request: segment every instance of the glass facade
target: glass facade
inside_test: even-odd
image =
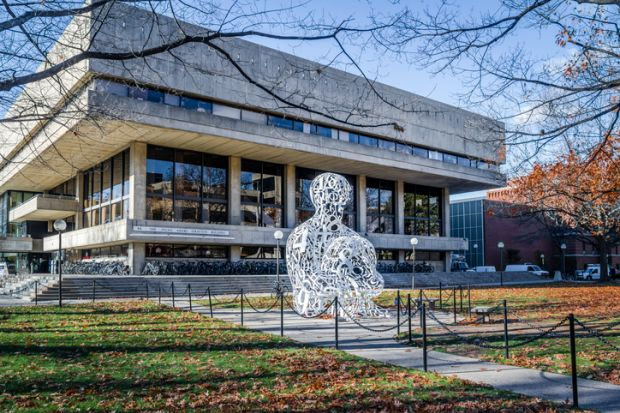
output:
[[[195,258],[218,259],[228,259],[228,250],[227,246],[207,245],[181,244],[148,243],[145,247],[145,254],[147,258]]]
[[[326,172],[318,170],[303,168],[296,168],[296,179],[295,184],[296,190],[295,194],[296,216],[296,224],[298,225],[305,221],[313,215],[315,210],[310,198],[310,186],[313,179],[320,174]],[[355,176],[343,174],[353,188],[353,196],[349,203],[345,208],[345,213],[342,221],[349,227],[355,229],[356,227],[356,201],[357,189]]]
[[[242,246],[240,249],[240,257],[243,259],[277,259],[277,248],[273,247]],[[280,253],[279,258],[284,260],[285,254],[284,248],[280,248]]]
[[[404,183],[404,218],[405,234],[413,235],[432,236],[442,236],[442,189]]]
[[[393,181],[391,181],[368,178],[366,183],[367,221],[367,233],[395,233],[395,215],[394,204],[395,186]]]
[[[83,179],[83,212],[82,223],[84,229],[90,227],[115,221],[128,216],[129,202],[129,150],[127,149],[84,172]],[[60,190],[70,191],[72,185],[65,183],[63,188],[56,187]],[[66,192],[58,195],[71,195]]]
[[[469,246],[468,251],[458,251],[457,253],[464,255],[467,262],[470,266],[480,266],[485,265],[484,258],[484,209],[483,200],[473,200],[471,201],[457,202],[450,204],[450,231],[452,237],[464,238],[468,240]],[[476,243],[479,248],[473,248]]]
[[[241,163],[241,205],[242,225],[269,227],[282,227],[283,223],[283,166],[281,165],[243,159]]]
[[[199,222],[221,224],[227,224],[227,158],[198,152],[149,145],[147,151],[146,218],[152,220],[157,220],[187,222]]]

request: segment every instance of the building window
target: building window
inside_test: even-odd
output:
[[[242,225],[248,225],[268,227],[282,227],[283,208],[282,204],[283,182],[283,167],[280,165],[257,161],[247,160],[243,159],[241,163],[241,203]]]
[[[171,258],[194,259],[228,259],[228,248],[225,246],[201,245],[189,244],[151,244],[149,242],[146,246],[145,256],[148,258]]]
[[[76,196],[75,185],[75,177],[74,177],[53,188],[48,191],[48,193],[54,195],[74,197]]]
[[[227,224],[227,158],[198,152],[154,146],[149,146],[147,158],[147,194],[146,211],[147,219],[186,222],[198,222],[222,224]]]
[[[296,131],[303,132],[303,122],[280,116],[272,115],[268,115],[268,125],[274,126],[280,128],[288,129]]]
[[[212,113],[213,109],[213,106],[211,102],[193,98],[185,97],[180,97],[180,106],[186,109],[194,110],[199,112]]]
[[[325,171],[303,168],[296,168],[296,191],[295,195],[296,211],[296,221],[297,225],[301,224],[313,215],[315,210],[310,198],[310,186],[313,179]],[[349,175],[343,175],[351,185],[353,189],[352,198],[345,208],[343,219],[343,223],[349,227],[355,229],[356,227],[356,195],[357,193],[355,176]]]
[[[376,138],[363,135],[358,135],[359,137],[359,144],[372,147],[377,147],[378,145],[378,139]]]
[[[240,249],[240,257],[243,259],[277,259],[277,248],[273,247],[242,246]],[[285,258],[284,248],[280,248],[280,259]]]
[[[442,190],[438,188],[425,187],[406,183],[404,186],[404,215],[405,233],[411,235],[436,236],[441,236],[442,231],[441,216],[442,205],[441,200]]]
[[[445,153],[443,155],[443,162],[453,164],[457,164],[457,156]]]
[[[124,151],[84,172],[83,179],[83,193],[84,193],[82,226],[85,228],[111,222],[128,216],[129,192],[129,150]]]
[[[378,249],[377,251],[376,249],[377,259],[379,261],[391,261],[396,260],[396,251],[392,250]]]
[[[394,233],[394,182],[390,181],[368,178],[366,190],[367,204],[367,233]]]
[[[414,146],[413,149],[413,153],[416,157],[417,156],[425,158],[429,158],[429,153],[428,149],[423,148]]]
[[[332,128],[322,126],[313,124],[311,124],[310,127],[310,133],[316,135],[328,138],[332,138]]]
[[[396,143],[393,141],[391,141],[383,139],[378,139],[378,147],[382,149],[393,151],[397,150],[396,149]]]
[[[442,253],[438,251],[428,251],[416,250],[415,255],[415,261],[417,262],[438,261],[442,261]],[[412,251],[408,249],[405,253],[405,260],[410,262],[412,257]]]

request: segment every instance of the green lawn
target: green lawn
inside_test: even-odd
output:
[[[205,411],[365,411],[370,410],[393,411],[507,410],[514,411],[549,411],[555,409],[550,404],[458,380],[385,365],[357,358],[340,351],[302,346],[286,339],[252,331],[194,314],[142,302],[127,302],[77,306],[0,308],[0,411],[7,411]]]

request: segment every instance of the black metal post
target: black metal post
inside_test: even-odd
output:
[[[282,291],[279,291],[280,305],[280,335],[283,336],[284,334],[284,295]]]
[[[244,304],[243,289],[241,289],[240,294],[240,307],[241,323],[242,327],[244,324]]]
[[[462,285],[459,286],[460,294],[460,312],[463,312],[463,289]]]
[[[397,339],[399,338],[400,334],[400,290],[397,290],[397,295],[396,299],[397,303]]]
[[[453,311],[454,323],[455,325],[457,321],[457,317],[456,300],[456,289],[454,286],[452,290],[453,302]]]
[[[508,317],[507,304],[506,300],[503,300],[504,330],[504,340],[505,354],[505,358],[508,359],[509,357],[508,328]]]
[[[39,305],[38,304],[38,281],[35,281],[35,306]]]
[[[158,284],[158,302],[161,306],[161,284]]]
[[[419,294],[419,303],[422,304],[423,300],[423,291],[424,290],[420,289]]]
[[[337,296],[334,300],[334,305],[335,313],[334,311],[335,325],[335,348],[338,349],[339,347],[338,327],[338,298]]]
[[[210,290],[210,287],[207,288],[208,295],[209,307],[210,313],[210,317],[213,318],[213,313],[212,298]]]
[[[92,287],[92,302],[95,303],[96,295],[96,280],[93,280]]]
[[[573,402],[573,407],[578,408],[578,391],[577,370],[576,355],[575,332],[575,319],[572,313],[567,317],[569,318],[570,336],[571,369],[572,384]]]
[[[439,308],[442,309],[442,282],[439,282]]]
[[[171,289],[172,301],[173,309],[175,306],[175,295],[174,286],[174,282],[171,282]]]
[[[412,316],[411,299],[411,294],[407,294],[407,303],[408,323],[408,343],[412,345],[412,327],[411,320]]]
[[[427,341],[426,318],[426,305],[427,304],[423,303],[421,309],[421,322],[423,342],[423,362],[424,372],[428,371],[427,352]]]
[[[471,316],[471,286],[472,285],[468,284],[468,314],[470,318]]]
[[[190,311],[193,311],[192,302],[191,288],[191,284],[188,284],[187,289],[188,289],[188,293],[189,305]]]
[[[149,296],[149,291],[148,280],[145,284],[146,292],[146,298],[148,301],[150,297]]]

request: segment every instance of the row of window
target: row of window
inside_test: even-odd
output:
[[[224,246],[212,245],[172,244],[152,244],[150,243],[145,245],[145,256],[148,258],[199,258],[222,259],[228,259],[228,247]]]
[[[83,206],[83,227],[85,228],[118,220],[128,216],[129,206],[129,192],[130,188],[129,181],[129,150],[127,149],[84,172],[83,191],[84,195]],[[68,191],[72,186],[66,183],[60,186],[57,191]],[[68,193],[58,193],[62,195],[71,195]]]
[[[268,115],[220,105],[207,100],[167,93],[148,88],[133,87],[110,81],[100,81],[104,86],[105,91],[112,94],[147,101],[181,107],[191,110],[235,118],[257,123],[265,123],[272,126],[311,134],[328,138],[333,138],[380,149],[398,152],[471,168],[499,170],[498,165],[485,161],[432,150],[414,145],[388,139],[378,138],[311,123],[306,123],[302,121],[279,115]]]

